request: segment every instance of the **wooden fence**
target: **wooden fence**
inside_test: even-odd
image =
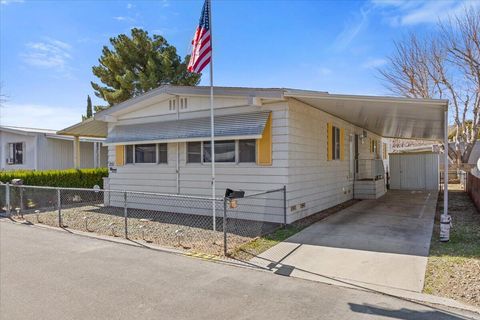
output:
[[[477,176],[469,172],[466,184],[466,188],[467,192],[471,198],[478,210],[480,210],[480,177]]]

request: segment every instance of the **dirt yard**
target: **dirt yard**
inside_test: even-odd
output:
[[[476,209],[467,194],[461,188],[459,184],[449,184],[449,213],[452,217],[453,225],[448,243],[439,243],[439,218],[443,210],[443,194],[439,197],[435,224],[432,239],[425,281],[424,292],[440,296],[456,299],[473,305],[480,306],[480,214]]]
[[[223,245],[224,239],[222,218],[216,218],[216,231],[214,231],[212,217],[197,215],[172,213],[134,209],[129,215],[127,221],[128,239],[144,241],[165,247],[220,256],[223,255]],[[61,212],[63,228],[84,231],[108,236],[125,237],[125,222],[123,208],[107,207],[96,204],[63,208]],[[278,228],[279,224],[233,219],[227,219],[227,250],[232,251],[241,245],[250,241],[256,237],[272,232]],[[53,209],[48,211],[32,212],[23,215],[24,219],[33,224],[43,224],[58,227],[58,211]],[[21,220],[21,216],[14,216],[16,220]]]

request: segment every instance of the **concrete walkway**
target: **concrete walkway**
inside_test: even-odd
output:
[[[387,289],[397,289],[421,292],[424,284],[424,278],[433,226],[437,197],[437,193],[413,191],[390,191],[380,199],[362,201],[311,226],[265,252],[251,261],[254,264],[269,268],[280,274],[337,284],[378,290]]]

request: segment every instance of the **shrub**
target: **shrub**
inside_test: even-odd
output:
[[[59,187],[86,188],[93,188],[94,185],[98,185],[103,188],[103,178],[108,176],[108,168],[98,168],[96,169],[78,169],[56,170],[30,171],[25,170],[13,171],[6,171],[0,172],[0,181],[5,182],[11,182],[12,179],[22,179],[25,186],[26,185]]]

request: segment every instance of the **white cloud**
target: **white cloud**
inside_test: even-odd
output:
[[[450,0],[442,1],[426,1],[422,2],[418,1],[408,1],[394,0],[386,1],[374,0],[372,2],[373,6],[381,12],[392,26],[410,26],[427,23],[435,23],[444,20],[453,15],[461,15],[467,7],[480,5],[480,1],[471,1],[467,0],[457,1]]]
[[[135,19],[131,17],[125,16],[116,16],[112,18],[118,21],[122,21],[135,22]]]
[[[128,3],[126,7],[127,9],[131,9],[135,6],[131,3]]]
[[[72,58],[70,53],[72,48],[70,44],[59,40],[47,38],[43,41],[26,43],[27,50],[20,55],[27,64],[35,67],[48,68],[54,68],[58,71],[66,72],[68,60]]]
[[[369,59],[364,62],[361,66],[363,69],[367,69],[376,68],[384,65],[388,62],[387,61],[386,59],[378,58],[372,58],[374,59]]]
[[[368,25],[369,16],[371,9],[370,7],[363,7],[359,13],[355,14],[354,18],[346,22],[346,23],[341,33],[336,38],[334,43],[334,47],[339,50],[342,50],[349,46],[350,44],[360,32],[363,29]]]
[[[165,7],[169,7],[170,5],[170,4],[169,0],[162,0],[161,3],[162,6]]]
[[[16,3],[22,3],[25,1],[23,0],[0,0],[0,4],[5,5]]]
[[[0,125],[6,125],[39,128],[52,129],[59,130],[81,121],[81,111],[77,111],[71,107],[55,107],[33,104],[21,104],[9,103],[7,102],[0,110]]]

